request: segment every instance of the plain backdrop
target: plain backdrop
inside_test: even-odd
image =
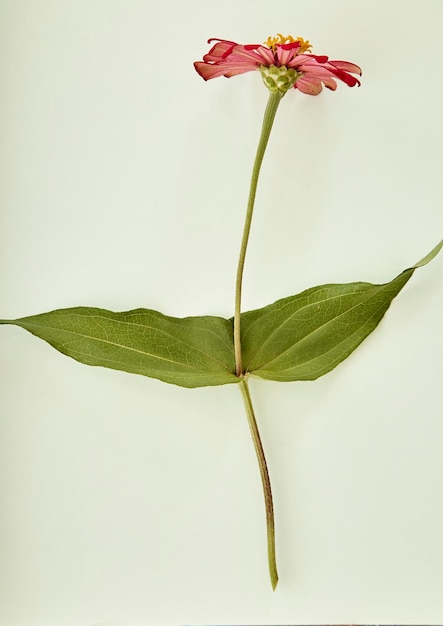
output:
[[[326,90],[316,98],[292,91],[282,101],[263,166],[244,280],[244,309],[259,307],[317,284],[363,280],[384,283],[425,255],[443,236],[442,188],[442,0],[309,0],[281,0],[278,5],[260,0],[201,1],[90,0],[0,0],[1,150],[0,317],[15,318],[63,307],[89,305],[122,311],[143,306],[171,315],[232,315],[235,271],[251,168],[267,95],[258,73],[204,83],[191,65],[207,51],[209,36],[259,43],[278,31],[312,40],[313,52],[356,62],[364,68],[362,88]],[[345,363],[317,382],[283,384],[254,380],[251,387],[274,488],[280,585],[273,594],[267,574],[264,506],[258,470],[239,391],[233,386],[187,390],[138,376],[80,365],[15,326],[0,327],[0,626],[125,626],[195,624],[443,623],[443,457],[442,453],[443,255],[416,272],[379,327]]]

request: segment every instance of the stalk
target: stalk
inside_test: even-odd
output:
[[[246,378],[243,378],[239,384],[243,398],[249,425],[260,470],[264,496],[266,513],[268,564],[270,579],[274,591],[278,582],[278,574],[276,562],[275,539],[275,530],[273,502],[270,480],[265,456],[255,416],[250,394]]]
[[[237,376],[243,376],[243,370],[241,348],[241,335],[240,326],[241,306],[242,286],[244,266],[254,206],[257,187],[261,166],[277,109],[283,94],[278,91],[271,91],[269,97],[263,120],[262,129],[252,172],[248,202],[237,269],[235,293],[234,330],[234,343],[236,370]]]
[[[257,424],[247,381],[243,368],[241,346],[241,303],[244,266],[253,213],[256,193],[260,171],[263,159],[279,103],[284,94],[275,90],[270,92],[264,115],[261,133],[252,172],[249,195],[236,276],[234,324],[234,342],[236,374],[241,379],[239,383],[244,402],[246,412],[259,467],[263,489],[265,504],[266,516],[268,563],[270,577],[273,590],[277,587],[278,579],[275,546],[275,529],[273,503],[270,479],[265,456]]]

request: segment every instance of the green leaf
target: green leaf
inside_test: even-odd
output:
[[[185,387],[195,387],[235,383],[242,380],[235,375],[235,361],[233,343],[233,322],[219,317],[206,316],[202,317],[174,318],[149,309],[140,309],[119,313],[96,308],[79,307],[59,310],[15,320],[0,320],[0,324],[15,324],[46,341],[59,351],[85,364],[106,367],[147,376]],[[260,377],[280,381],[312,380],[327,373],[347,357],[377,326],[393,299],[405,285],[416,269],[430,262],[443,246],[443,240],[427,256],[389,283],[378,285],[367,283],[337,284],[318,286],[260,309],[242,314],[242,352],[245,371]]]
[[[195,387],[233,383],[240,381],[235,375],[235,365],[232,323],[223,318],[207,316],[203,317],[173,318],[152,310],[140,309],[118,313],[96,308],[78,307],[58,310],[16,320],[4,320],[0,323],[17,325],[49,343],[59,351],[85,364],[110,368],[140,374],[185,387]]]
[[[434,258],[443,246],[443,240],[425,257],[411,268],[406,270],[389,283],[378,285],[368,283],[332,284],[314,287],[294,296],[282,299],[264,308],[242,314],[242,351],[245,370],[258,377],[278,381],[313,380],[329,372],[348,356],[378,325],[394,298],[409,280],[417,267],[423,266]]]

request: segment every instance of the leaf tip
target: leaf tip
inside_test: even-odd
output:
[[[421,267],[427,264],[436,257],[443,247],[443,238],[430,252],[413,266],[413,269],[417,269],[415,268]]]

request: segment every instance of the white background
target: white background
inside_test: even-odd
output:
[[[364,72],[361,89],[345,87],[312,98],[293,91],[283,99],[264,164],[245,275],[244,309],[255,308],[319,283],[361,280],[384,283],[425,255],[442,238],[442,0],[370,0],[281,0],[278,5],[260,0],[150,2],[146,0],[2,0],[0,5],[1,79],[1,318],[12,318],[82,304],[123,311],[145,305],[171,315],[232,315],[234,278],[250,172],[267,95],[258,73],[204,83],[191,66],[206,53],[209,36],[259,43],[277,31],[311,39],[316,53],[361,64]],[[80,365],[14,326],[0,328],[0,626],[133,626],[159,624],[443,623],[442,369],[443,255],[416,272],[375,333],[340,367],[315,383],[250,382],[274,488],[280,585],[273,594],[267,575],[264,509],[259,475],[238,389],[234,386],[188,390],[138,376]]]

